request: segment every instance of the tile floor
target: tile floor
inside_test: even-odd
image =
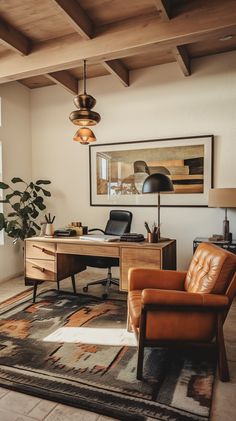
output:
[[[111,421],[115,419],[107,417],[91,412],[59,404],[2,388],[0,388],[0,421],[33,421],[37,420],[52,421]],[[234,421],[236,418],[236,299],[233,304],[229,315],[225,324],[225,335],[227,343],[227,350],[231,379],[230,383],[223,383],[216,379],[212,410],[211,421]],[[29,288],[24,286],[23,278],[19,278],[9,281],[0,283],[0,301],[3,301],[9,297]],[[89,280],[97,279],[101,277],[96,273],[87,271],[80,275],[80,279],[77,283],[78,292],[82,292],[82,286]],[[70,289],[71,285],[70,280],[66,280],[61,283],[61,288]],[[93,294],[101,294],[101,290],[99,286],[90,291]],[[109,296],[116,297],[118,293],[114,290]],[[44,283],[42,287],[48,286],[49,288],[53,285]]]

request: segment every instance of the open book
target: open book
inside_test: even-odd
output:
[[[89,241],[110,242],[117,241],[121,240],[120,239],[120,236],[111,235],[99,234],[89,234],[87,235],[80,236],[80,240]]]

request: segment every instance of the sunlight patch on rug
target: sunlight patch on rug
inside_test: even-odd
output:
[[[125,329],[101,328],[77,327],[63,327],[58,329],[54,332],[43,339],[44,342],[74,343],[94,344],[98,345],[121,346],[132,346],[137,347],[137,341],[133,332],[129,332]]]

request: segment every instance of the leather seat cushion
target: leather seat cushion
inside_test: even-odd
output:
[[[134,326],[134,327],[138,328],[139,326],[141,311],[141,297],[142,291],[140,290],[134,290],[129,292],[128,303],[129,308],[128,309],[130,317]]]

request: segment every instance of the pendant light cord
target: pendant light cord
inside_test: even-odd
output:
[[[83,72],[84,74],[83,73],[84,79],[84,94],[86,94],[86,60],[84,60],[84,67]]]

